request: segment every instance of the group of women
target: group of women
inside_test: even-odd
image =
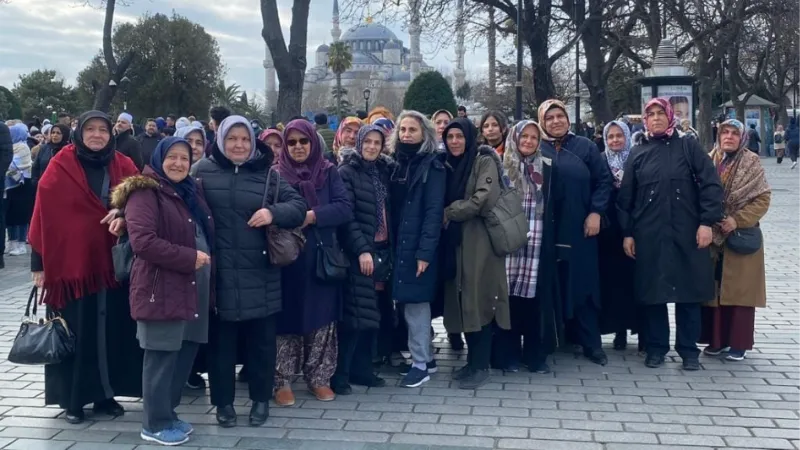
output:
[[[490,367],[548,373],[547,357],[560,345],[575,344],[593,363],[606,364],[600,334],[616,333],[615,348],[625,349],[627,330],[638,331],[649,368],[662,365],[670,345],[666,303],[676,303],[678,353],[686,370],[699,370],[697,342],[702,328],[709,355],[729,351],[734,360],[752,347],[754,307],[764,305],[763,245],[748,255],[730,249],[726,240],[738,229],[756,229],[769,204],[769,189],[756,156],[744,150],[746,135],[739,121],[726,121],[710,159],[694,139],[687,139],[676,131],[670,103],[656,98],[645,107],[646,131],[635,146],[625,123],[611,122],[605,128],[606,151],[601,154],[589,139],[573,135],[565,106],[555,99],[542,104],[537,121],[524,120],[511,127],[502,113],[488,111],[477,126],[441,110],[429,118],[415,111],[404,111],[395,119],[382,113],[365,124],[351,121],[337,135],[332,157],[326,157],[315,126],[303,119],[291,120],[280,133],[266,131],[257,139],[247,118],[231,115],[218,123],[210,157],[198,157],[188,141],[178,136],[162,139],[141,175],[129,159],[114,151],[109,117],[95,110],[82,114],[70,144],[54,155],[40,181],[30,234],[34,282],[47,292],[43,302],[66,319],[77,338],[75,358],[46,367],[46,403],[60,405],[71,423],[84,421],[84,405],[93,402],[95,413],[124,414],[114,396],[144,397],[143,439],[173,446],[187,441],[193,429],[174,412],[200,346],[206,344],[211,398],[221,427],[237,426],[234,396],[238,342],[244,342],[250,400],[249,425],[261,426],[268,417],[271,398],[280,407],[296,403],[291,381],[301,373],[309,392],[322,402],[351,393],[351,384],[378,388],[386,383],[373,369],[373,358],[407,345],[412,362],[401,367],[401,386],[420,387],[438,370],[432,351],[432,318],[441,315],[454,347],[463,332],[469,349],[466,364],[451,375],[463,389],[474,389],[489,381]],[[529,225],[526,244],[509,255],[496,252],[484,218],[513,187]],[[115,280],[110,248],[125,234],[135,255],[127,287]],[[292,262],[276,265],[275,244],[305,241]]]

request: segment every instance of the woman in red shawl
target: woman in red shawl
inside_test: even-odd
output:
[[[64,362],[45,366],[45,404],[59,404],[66,411],[65,418],[70,424],[84,421],[84,405],[94,403],[94,412],[114,416],[124,415],[124,409],[114,400],[114,396],[141,397],[141,355],[136,339],[136,325],[130,316],[127,287],[121,287],[115,280],[110,250],[117,240],[111,232],[119,233],[123,219],[115,219],[119,211],[109,209],[109,191],[125,178],[139,173],[132,161],[115,150],[111,133],[112,123],[105,113],[90,110],[81,116],[73,136],[74,143],[65,147],[53,157],[39,183],[29,237],[33,249],[31,267],[35,285],[46,291],[43,300],[50,311],[62,314],[76,338],[75,356]]]

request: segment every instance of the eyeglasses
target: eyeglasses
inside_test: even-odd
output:
[[[296,139],[291,139],[287,140],[287,145],[288,147],[292,147],[298,144],[299,142],[299,144],[304,146],[309,144],[310,140],[307,138],[302,138],[295,140]]]

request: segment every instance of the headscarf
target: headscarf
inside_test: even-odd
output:
[[[251,144],[251,151],[248,160],[253,159],[256,153],[256,145],[255,134],[253,130],[250,126],[250,122],[245,117],[237,115],[232,115],[225,118],[220,124],[217,131],[215,143],[223,155],[227,156],[225,152],[225,139],[232,128],[237,125],[243,125],[247,130],[250,136]]]
[[[449,110],[445,109],[440,109],[436,111],[429,117],[432,122],[435,121],[436,116],[440,114],[441,113],[446,113],[451,120],[452,120],[454,116],[453,115]]]
[[[382,150],[385,146],[386,140],[383,130],[379,127],[375,125],[365,125],[359,129],[356,139],[355,152],[361,157],[366,170],[372,181],[376,197],[376,213],[377,227],[379,231],[385,227],[384,218],[384,213],[385,201],[388,195],[387,188],[381,180],[380,174],[376,166],[376,161],[367,161],[363,159],[363,144],[364,140],[369,133],[375,131],[381,135],[381,140]],[[382,157],[379,154],[378,158]]]
[[[180,117],[175,123],[175,129],[177,130],[184,127],[189,126],[191,125],[191,121],[188,118],[184,117]]]
[[[76,129],[73,133],[72,140],[75,146],[78,159],[87,164],[93,167],[106,167],[114,157],[116,152],[115,147],[115,140],[111,134],[113,129],[113,125],[108,115],[100,111],[94,110],[90,110],[80,115],[78,119],[78,124]],[[82,137],[84,124],[93,119],[101,119],[107,124],[109,135],[109,140],[105,147],[98,151],[94,151],[88,148],[84,142]]]
[[[364,123],[368,124],[372,124],[382,116],[391,120],[394,121],[394,116],[390,110],[383,106],[377,106],[370,111],[364,121]]]
[[[531,188],[533,188],[536,208],[534,215],[537,220],[543,216],[544,206],[542,187],[543,183],[543,162],[540,149],[544,133],[540,125],[532,120],[521,120],[510,130],[505,144],[506,150],[503,162],[504,170],[512,186],[521,191],[524,195],[528,195]],[[533,154],[526,156],[522,155],[519,150],[521,134],[530,125],[534,125],[539,133],[539,146]]]
[[[49,146],[50,145],[53,151],[53,156],[65,146],[69,144],[71,130],[68,126],[63,124],[57,123],[52,127],[58,129],[62,135],[62,140],[58,143],[54,143],[50,142]]]
[[[442,140],[445,144],[446,154],[446,162],[450,172],[447,177],[445,193],[445,205],[448,206],[456,201],[463,200],[470,175],[478,154],[477,129],[470,120],[463,118],[457,118],[449,123],[445,128],[442,134]],[[461,245],[463,234],[462,222],[452,221],[448,225],[444,235],[444,276],[448,279],[456,278],[457,268],[457,250]],[[460,156],[453,156],[449,151],[446,140],[447,132],[454,128],[461,130],[465,138],[465,150]]]
[[[49,123],[42,126],[42,134],[47,135],[48,135],[53,126]]]
[[[204,128],[201,126],[190,125],[179,129],[175,131],[174,137],[185,139],[193,132],[198,132],[201,136],[203,140],[204,155],[206,154],[205,150],[208,145],[208,140]],[[192,161],[193,163],[197,161]]]
[[[603,132],[603,136],[604,144],[606,149],[605,154],[609,168],[614,178],[614,183],[616,187],[620,187],[624,173],[624,165],[630,153],[631,145],[632,144],[630,131],[627,125],[621,121],[615,120],[605,125]],[[607,138],[610,128],[615,125],[620,128],[624,135],[625,141],[623,147],[620,151],[612,151],[609,147]]]
[[[153,121],[155,121],[157,128],[160,131],[167,126],[166,120],[162,117],[158,117]]]
[[[353,116],[349,116],[342,120],[338,128],[334,138],[332,151],[338,157],[339,152],[341,149],[343,144],[342,141],[342,134],[345,127],[351,126],[355,126],[359,129],[364,123],[357,117]]]
[[[274,128],[270,128],[262,131],[258,138],[261,141],[265,143],[268,137],[274,135],[280,138],[281,142],[281,146],[283,146],[284,139],[282,134],[280,130]]]
[[[395,125],[390,119],[382,118],[377,120],[372,124],[379,127],[382,131],[386,139],[390,137],[394,129]],[[383,154],[389,154],[389,146],[384,144]]]
[[[21,123],[16,124],[11,126],[10,129],[12,144],[25,143],[28,137],[28,127]]]
[[[167,137],[158,142],[149,163],[150,167],[159,177],[162,182],[169,183],[184,202],[195,220],[202,228],[209,248],[211,247],[209,231],[208,217],[200,206],[197,197],[197,189],[195,180],[191,175],[187,175],[182,181],[176,183],[168,178],[163,168],[163,164],[171,148],[178,144],[184,144],[188,148],[190,167],[194,162],[193,160],[191,147],[187,141],[180,137]]]
[[[642,114],[647,138],[652,138],[671,137],[675,130],[676,123],[673,109],[668,99],[656,97],[648,101],[643,110]],[[667,116],[668,126],[664,131],[658,134],[654,134],[649,128],[647,114],[647,110],[653,106],[658,106],[662,108]]]
[[[545,117],[547,112],[554,108],[558,108],[562,110],[567,118],[568,122],[568,131],[571,121],[567,109],[564,103],[557,99],[549,99],[541,104],[538,109],[538,117],[540,128],[546,133],[542,138],[543,140],[554,141],[560,141],[570,133],[569,130],[564,136],[554,137],[556,136],[551,136],[545,125]]]
[[[719,173],[723,186],[724,186],[735,164],[733,164],[735,157],[739,155],[740,151],[746,147],[748,142],[749,138],[745,125],[742,122],[735,119],[729,119],[718,125],[717,139],[711,152],[712,160]],[[732,127],[738,130],[740,134],[740,139],[737,148],[734,152],[726,152],[721,148],[722,134],[723,127]]]
[[[204,128],[201,122],[196,120],[191,122],[190,126],[194,127],[198,127],[202,129]]]
[[[304,119],[297,119],[288,123],[283,132],[283,150],[280,154],[277,169],[280,174],[289,184],[298,189],[299,193],[304,197],[309,207],[312,208],[319,205],[316,191],[324,186],[327,181],[327,170],[334,166],[322,156],[321,144],[314,126],[308,121]],[[291,157],[286,144],[287,138],[291,131],[297,131],[310,140],[310,152],[308,158],[302,163],[295,162]]]

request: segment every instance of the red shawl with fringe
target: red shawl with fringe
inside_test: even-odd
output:
[[[75,300],[118,285],[115,279],[111,251],[117,240],[108,230],[108,225],[100,223],[108,211],[99,198],[91,191],[84,171],[78,159],[74,144],[67,145],[53,158],[39,183],[29,233],[29,240],[32,247],[42,257],[45,277],[44,285],[45,295],[42,302],[56,309],[62,309],[69,300]],[[129,158],[117,152],[108,167],[111,189],[126,177],[138,174],[138,170]]]

